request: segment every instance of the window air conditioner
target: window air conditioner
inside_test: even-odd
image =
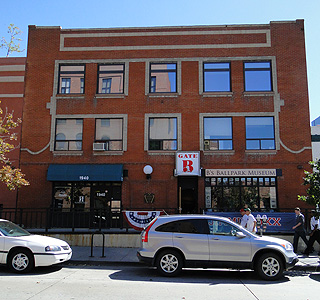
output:
[[[96,151],[105,151],[105,143],[93,143],[93,150]]]
[[[208,140],[204,140],[204,150],[210,150],[210,141]]]

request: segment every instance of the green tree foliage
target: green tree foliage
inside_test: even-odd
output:
[[[21,50],[20,47],[20,43],[21,39],[18,36],[22,33],[18,26],[13,25],[15,24],[11,24],[8,26],[8,30],[7,33],[9,34],[9,38],[8,42],[5,38],[6,37],[2,37],[0,44],[0,48],[2,48],[6,49],[6,57],[7,57],[13,52],[23,52],[24,50],[25,49]]]
[[[21,123],[21,119],[14,120],[12,113],[5,112],[0,108],[0,181],[4,183],[10,190],[14,190],[19,187],[29,185],[29,182],[23,178],[25,174],[22,174],[20,169],[17,169],[11,166],[10,160],[7,155],[11,151],[16,147],[9,142],[17,139],[17,134],[13,132],[16,127]]]
[[[313,161],[309,162],[309,163],[313,170],[313,172],[305,171],[304,172],[305,174],[303,185],[309,186],[306,191],[307,192],[307,196],[302,196],[298,195],[298,199],[304,201],[313,206],[320,207],[320,160],[316,160],[318,161]]]

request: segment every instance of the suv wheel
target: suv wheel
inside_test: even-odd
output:
[[[273,253],[265,253],[259,257],[256,263],[255,269],[258,274],[262,279],[267,280],[278,280],[281,276],[282,278],[284,268],[283,265],[282,261],[278,255]]]
[[[181,272],[182,268],[182,258],[180,254],[177,251],[173,250],[167,250],[162,252],[157,256],[156,263],[157,270],[159,271],[161,275],[170,276],[175,276],[179,274]]]

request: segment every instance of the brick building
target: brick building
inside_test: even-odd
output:
[[[0,106],[5,114],[7,112],[13,112],[14,119],[22,118],[24,90],[24,84],[25,68],[26,58],[20,57],[10,58],[0,58]],[[6,207],[13,208],[16,206],[17,196],[17,191],[9,191],[4,184],[0,183],[0,207]],[[16,147],[8,154],[13,167],[19,168],[20,150],[21,126],[16,129],[17,136],[18,140],[10,142]]]
[[[99,29],[62,29],[58,27],[45,27],[29,26],[28,52],[26,70],[25,104],[23,118],[21,165],[31,185],[19,193],[18,207],[43,208],[51,207],[58,211],[88,213],[94,209],[104,209],[115,213],[121,209],[144,210],[164,209],[169,212],[236,211],[247,204],[254,210],[265,211],[292,208],[298,205],[297,194],[304,194],[305,188],[301,185],[303,172],[311,158],[311,146],[304,32],[303,20],[257,25],[196,26]]]

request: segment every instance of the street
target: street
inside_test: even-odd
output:
[[[17,300],[62,299],[66,300],[75,299],[146,299],[216,299],[220,300],[227,299],[292,299],[307,300],[319,299],[320,291],[320,273],[311,273],[304,271],[289,271],[280,282],[268,282],[257,279],[255,273],[250,271],[208,270],[201,269],[193,270],[184,270],[179,278],[167,278],[159,276],[155,270],[143,266],[109,265],[93,266],[82,264],[84,265],[71,265],[37,268],[31,274],[19,275],[11,273],[4,267],[0,268],[1,292],[0,299]]]

